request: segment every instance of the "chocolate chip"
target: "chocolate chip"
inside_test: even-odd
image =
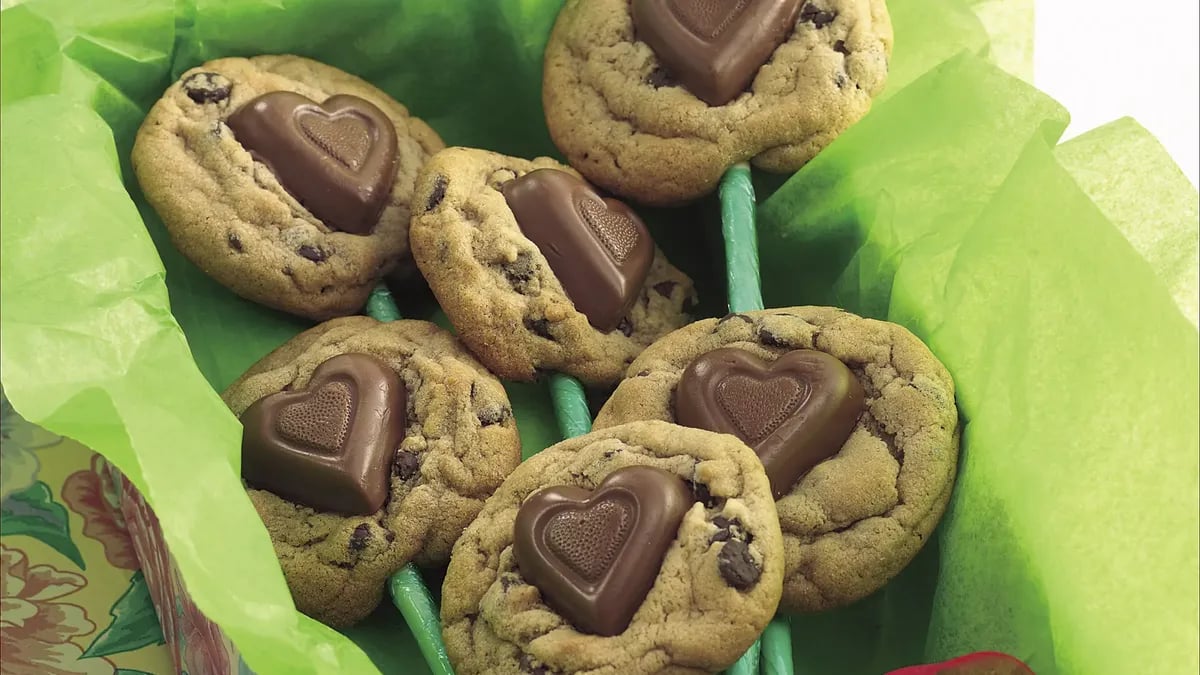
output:
[[[688,483],[693,495],[693,499],[698,502],[704,504],[706,508],[713,508],[716,504],[707,485],[699,482],[689,480]]]
[[[660,66],[656,66],[652,72],[645,78],[645,83],[650,86],[657,89],[662,87],[675,86],[675,81],[669,72]]]
[[[343,569],[349,570],[354,568],[354,564],[349,562],[342,562],[334,562],[333,565],[338,568]]]
[[[742,320],[748,324],[753,324],[753,320],[749,317],[745,315],[735,313],[731,313],[724,316],[718,321],[718,325],[722,324],[729,320],[736,319]]]
[[[846,75],[840,72],[835,75],[835,85],[839,88],[845,88],[848,82]]]
[[[503,264],[502,269],[505,276],[510,285],[520,292],[524,285],[534,278],[536,272],[536,268],[531,255],[526,252],[520,252],[515,261]]]
[[[360,552],[366,548],[370,535],[370,526],[364,523],[357,526],[354,530],[349,540],[349,547],[351,551]]]
[[[534,659],[528,654],[522,654],[519,660],[519,666],[523,672],[533,675],[549,675],[550,671],[546,666],[541,664],[535,665]]]
[[[394,542],[396,537],[395,533],[389,530],[385,531],[385,539],[389,544]]]
[[[526,329],[538,336],[551,341],[555,341],[554,337],[550,332],[550,322],[545,319],[531,319],[525,318],[524,325]]]
[[[495,405],[483,409],[477,415],[480,422],[481,426],[488,426],[502,423],[511,417],[511,411],[506,407]]]
[[[791,343],[765,329],[760,329],[759,334],[759,340],[763,345],[778,348],[787,348],[789,349],[795,347]]]
[[[438,207],[444,199],[448,185],[448,177],[439,174],[436,178],[434,184],[433,189],[427,201],[426,207],[426,211],[431,211]]]
[[[736,539],[732,539],[724,544],[717,557],[718,563],[718,571],[729,586],[742,591],[748,590],[757,584],[762,572],[758,565],[751,556],[746,542]]]
[[[834,43],[833,48],[834,50],[845,55],[849,55],[850,53],[849,49],[846,48],[844,40],[838,40]]]
[[[202,72],[190,75],[182,82],[182,86],[189,99],[198,104],[219,103],[225,101],[229,96],[232,85],[226,77],[216,73]]]
[[[321,249],[307,245],[301,245],[297,251],[297,254],[315,263],[320,263],[327,259],[327,254]]]
[[[837,15],[837,12],[824,11],[814,6],[810,3],[806,3],[800,14],[799,20],[813,23],[814,26],[819,29],[834,21]]]
[[[227,241],[230,248],[239,253],[244,251],[243,245],[237,234],[230,232],[227,236]]]
[[[670,298],[675,288],[678,284],[673,281],[663,281],[653,286],[653,289],[663,297]]]
[[[420,465],[418,456],[414,453],[407,451],[400,451],[396,453],[393,462],[393,472],[396,477],[402,480],[407,480],[413,477],[419,471]]]
[[[521,584],[517,576],[512,574],[505,574],[500,577],[501,590],[507,592],[512,587]]]
[[[740,520],[736,518],[730,519],[723,516],[718,516],[713,519],[712,524],[718,528],[718,531],[710,537],[710,543],[729,541],[734,540],[744,542],[746,539],[746,534],[743,526]]]
[[[622,318],[617,328],[624,336],[629,337],[633,334],[633,327],[631,323],[628,318]]]
[[[650,375],[652,371],[646,370],[642,370],[635,375],[635,377],[645,377]]]

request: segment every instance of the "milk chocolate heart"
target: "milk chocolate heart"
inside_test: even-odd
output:
[[[287,191],[317,218],[330,227],[355,234],[369,234],[375,226],[391,192],[397,170],[397,136],[391,120],[373,103],[352,95],[335,95],[319,105],[300,94],[278,91],[259,96],[239,108],[227,121],[237,139],[255,159],[267,165]]]
[[[756,451],[766,469],[776,500],[788,493],[801,476],[825,459],[837,453],[853,430],[864,407],[864,392],[855,375],[839,360],[821,351],[799,350],[788,352],[770,364],[742,349],[722,348],[704,354],[696,359],[684,370],[675,392],[675,417],[679,424],[735,435]]]
[[[530,496],[519,509],[514,527],[514,553],[521,575],[540,590],[547,602],[581,631],[610,637],[623,632],[653,586],[667,549],[674,540],[681,520],[693,501],[689,490],[677,475],[653,467],[635,466],[612,471],[592,492],[573,486],[546,487]]]
[[[724,105],[735,98],[749,86],[759,69],[792,32],[804,0],[632,0],[632,15],[638,38],[648,44],[666,69],[695,96],[714,106]]]
[[[639,296],[654,255],[654,244],[643,222],[628,206],[618,200],[601,198],[587,183],[565,172],[552,169],[539,169],[503,184],[502,191],[522,231],[540,250],[575,306],[600,331],[608,332],[616,328]]]
[[[305,390],[272,393],[255,402],[243,413],[242,475],[249,484],[320,511],[365,515],[375,513],[383,506],[390,489],[390,472],[393,456],[406,431],[406,392],[403,384],[391,367],[371,356],[360,354],[342,354],[323,362],[313,373]]]

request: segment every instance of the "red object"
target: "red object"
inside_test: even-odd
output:
[[[978,652],[940,663],[912,666],[891,671],[885,675],[1036,675],[1029,667],[1014,657],[999,652]]]

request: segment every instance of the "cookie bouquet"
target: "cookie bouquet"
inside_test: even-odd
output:
[[[33,3],[5,10],[6,44],[26,45],[63,69],[57,79],[27,62],[5,61],[4,388],[26,416],[105,453],[154,508],[181,584],[176,602],[194,604],[211,623],[207,638],[235,672],[638,673],[1134,672],[1166,626],[1195,626],[1187,601],[1159,591],[1194,567],[1195,517],[1179,499],[1194,484],[1197,392],[1194,264],[1194,233],[1194,191],[1160,152],[1112,153],[1112,147],[1147,148],[1147,134],[1125,122],[1059,145],[1066,111],[1012,74],[1023,64],[986,46],[1009,25],[955,0],[572,1],[539,3],[302,3],[285,8],[235,0],[186,8],[118,8],[85,20]],[[1148,224],[1125,215],[1148,203],[1183,206],[1181,218]],[[1141,192],[1087,179],[1105,170],[1146,176]],[[1133,568],[1135,545],[1172,552],[1155,568]],[[1157,649],[1155,671],[1188,664],[1187,649]],[[1088,607],[1099,596],[1120,616],[1146,616],[1136,629]],[[81,49],[49,43],[43,25],[74,31]]]

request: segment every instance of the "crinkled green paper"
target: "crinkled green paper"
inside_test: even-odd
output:
[[[773,194],[760,189],[762,272],[767,305],[825,302],[904,323],[929,343],[955,376],[964,423],[962,473],[949,515],[938,536],[894,584],[856,606],[818,617],[792,617],[796,673],[864,675],[980,649],[1004,649],[1028,661],[1040,675],[1196,672],[1197,666],[1197,340],[1195,314],[1196,193],[1143,129],[1122,121],[1055,148],[1067,116],[1054,102],[1006,72],[1028,76],[1030,4],[1005,0],[891,0],[897,40],[891,84],[873,113]],[[128,150],[143,113],[176,74],[208,58],[290,50],[348,69],[382,86],[434,125],[448,142],[523,155],[553,152],[539,111],[540,53],[558,1],[508,0],[191,0],[32,0],[4,5],[0,30],[3,144],[0,211],[0,372],[13,405],[29,420],[84,442],[117,463],[154,505],[194,601],[230,635],[259,673],[349,673],[422,672],[421,659],[396,612],[386,606],[350,634],[360,647],[294,611],[266,535],[237,479],[238,425],[214,392],[306,324],[238,300],[174,253],[128,172]],[[649,219],[667,252],[723,303],[720,249],[705,251],[691,231],[710,199],[681,215],[655,211]],[[545,387],[509,387],[527,452],[557,439],[558,431]],[[428,294],[401,291],[397,297],[406,316],[429,316]]]

